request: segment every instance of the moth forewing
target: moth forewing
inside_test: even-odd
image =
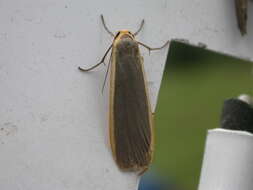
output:
[[[120,168],[124,170],[145,171],[148,167],[152,159],[154,141],[153,132],[153,118],[150,105],[148,91],[146,83],[146,78],[143,65],[143,59],[140,54],[138,43],[128,31],[122,31],[115,39],[113,43],[112,56],[110,86],[110,109],[109,113],[110,141],[114,158]]]
[[[116,143],[114,139],[115,139],[114,134],[114,117],[113,102],[114,96],[115,82],[114,84],[115,78],[115,49],[114,44],[113,44],[111,56],[110,80],[110,84],[109,105],[109,135],[111,147],[112,153],[115,160],[116,160],[115,146],[115,142]]]
[[[147,80],[146,74],[144,66],[144,59],[141,55],[141,66],[144,79],[145,93],[146,91],[147,97],[148,106],[149,118],[150,127],[151,139],[150,148],[148,154],[150,156],[150,160],[149,164],[144,167],[140,169],[140,171],[139,175],[141,175],[148,169],[149,165],[150,164],[151,164],[153,160],[154,146],[155,139],[154,126],[154,118],[155,114],[152,111],[151,104],[150,100],[149,91]]]
[[[151,144],[150,149],[151,161],[149,162],[152,162],[153,158],[154,144],[155,140],[154,125],[154,118],[155,114],[152,111],[151,103],[150,101],[149,90],[147,80],[146,74],[144,66],[144,60],[142,56],[141,57],[141,63],[143,74],[145,85],[145,92],[146,90],[148,104],[150,124],[151,128]]]

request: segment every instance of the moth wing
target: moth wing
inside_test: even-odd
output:
[[[147,167],[150,163],[152,159],[152,148],[153,144],[152,127],[152,117],[148,95],[146,87],[146,84],[142,62],[137,42],[130,39],[122,39],[114,48],[112,53],[111,84],[110,91],[111,95],[110,104],[110,138],[114,157],[118,165],[122,169],[127,169],[140,170]]]

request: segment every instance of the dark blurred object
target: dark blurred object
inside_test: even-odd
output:
[[[222,112],[221,120],[221,124],[222,128],[228,129],[245,131],[253,133],[253,108],[247,103],[241,100],[233,98],[232,98],[225,101],[224,104]]]
[[[248,0],[235,0],[235,4],[237,20],[238,26],[240,30],[241,34],[241,35],[245,35],[247,32],[247,12],[248,4]]]
[[[177,188],[171,184],[166,181],[160,177],[158,177],[155,173],[149,172],[148,172],[141,178],[138,190],[178,190],[178,188]]]

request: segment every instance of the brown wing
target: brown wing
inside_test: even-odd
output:
[[[247,32],[247,14],[248,0],[235,0],[235,4],[237,20],[238,26],[242,35],[246,34]]]
[[[147,93],[145,87],[145,81],[142,66],[142,59],[141,59],[137,42],[136,42],[128,38],[120,40],[114,49],[112,70],[115,71],[112,77],[111,85],[113,89],[111,92],[113,93],[111,100],[111,105],[113,108],[110,118],[114,120],[111,123],[111,140],[114,156],[118,165],[122,169],[128,169],[139,170],[147,167],[151,161],[152,157],[152,138],[151,134],[152,130],[152,121],[150,107]]]

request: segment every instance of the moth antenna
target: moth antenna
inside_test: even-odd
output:
[[[101,17],[102,23],[106,31],[113,37],[114,37],[114,35],[108,28],[105,23],[105,21],[103,16],[101,13]]]
[[[138,35],[138,33],[142,30],[144,23],[144,19],[143,19],[140,25],[138,30],[134,33],[134,36]]]

